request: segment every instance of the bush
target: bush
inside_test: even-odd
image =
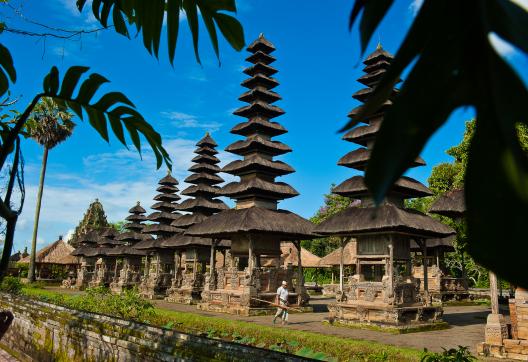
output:
[[[25,263],[17,263],[16,266],[19,270],[19,276],[22,278],[27,278],[28,274],[29,266],[29,264]]]
[[[9,276],[5,276],[7,277],[4,277],[0,284],[0,291],[6,292],[12,294],[20,294],[22,290],[23,286],[19,278],[17,277]]]
[[[469,362],[476,361],[476,359],[470,352],[468,346],[458,346],[458,348],[453,348],[446,350],[446,349],[441,353],[428,352],[427,350],[424,350],[421,360],[423,362]]]
[[[108,288],[104,287],[94,287],[92,288],[87,288],[85,294],[77,296],[71,298],[68,303],[70,307],[96,313],[111,315],[126,319],[134,320],[143,322],[147,321],[155,315],[155,311],[153,305],[149,302],[141,298],[136,288],[129,290],[125,290],[121,295],[112,294]]]

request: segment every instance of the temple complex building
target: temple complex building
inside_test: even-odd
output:
[[[241,83],[247,90],[238,99],[249,104],[236,110],[234,114],[248,119],[232,128],[231,133],[245,137],[228,146],[225,151],[243,157],[226,165],[221,171],[240,177],[239,181],[229,183],[222,188],[222,194],[235,200],[235,209],[223,211],[204,220],[188,229],[184,234],[212,238],[210,266],[215,264],[216,249],[222,239],[232,240],[225,267],[210,270],[209,279],[202,294],[203,301],[198,305],[200,309],[248,315],[273,311],[269,302],[274,302],[277,289],[283,280],[290,284],[290,304],[297,306],[307,306],[309,298],[303,286],[302,259],[296,269],[290,264],[286,268],[282,265],[265,267],[260,259],[281,258],[281,241],[292,241],[300,252],[300,240],[313,238],[312,223],[293,213],[277,208],[279,201],[296,196],[298,192],[287,183],[275,181],[276,177],[283,176],[294,172],[292,167],[281,161],[273,160],[277,156],[290,152],[290,147],[272,138],[288,132],[283,126],[270,120],[285,113],[282,109],[272,104],[282,98],[273,90],[279,83],[273,76],[277,71],[271,64],[276,60],[271,54],[276,48],[262,34],[246,48],[251,54],[246,60],[253,64],[243,71],[250,77]]]
[[[404,207],[404,199],[428,196],[432,194],[423,184],[409,177],[403,177],[396,181],[381,204],[376,206],[364,182],[363,176],[359,175],[350,178],[334,188],[333,193],[361,201],[360,206],[352,206],[332,216],[318,225],[315,229],[318,234],[340,236],[342,248],[351,238],[356,238],[356,273],[344,284],[342,273],[336,303],[329,306],[330,312],[330,320],[348,324],[374,324],[398,328],[415,327],[441,321],[442,307],[432,305],[427,288],[428,276],[426,267],[424,274],[424,293],[420,292],[420,280],[412,276],[411,253],[411,243],[414,242],[421,247],[424,258],[427,258],[427,239],[440,238],[454,234],[454,230],[427,215]],[[366,124],[357,126],[343,136],[344,140],[355,143],[362,146],[340,158],[338,164],[361,172],[366,169],[375,140],[386,111],[392,106],[392,99],[397,96],[398,90],[394,89],[392,96],[373,114],[364,119],[356,119],[362,105],[351,111],[348,116],[354,121]],[[367,87],[353,94],[353,98],[361,102],[366,102],[390,65],[393,57],[379,46],[365,61],[364,74],[358,81]],[[409,166],[414,167],[424,165],[424,161],[419,157]]]
[[[155,211],[146,217],[153,223],[145,226],[142,231],[144,234],[155,235],[156,239],[146,239],[134,245],[134,249],[143,250],[147,253],[145,260],[144,274],[139,289],[142,296],[151,299],[157,299],[165,297],[166,291],[170,287],[173,276],[174,266],[174,257],[168,250],[161,247],[161,242],[177,233],[181,233],[182,229],[172,226],[171,223],[183,215],[176,211],[180,197],[177,193],[180,190],[177,188],[178,182],[169,172],[166,176],[159,180],[157,190],[159,193],[154,197],[155,203],[150,207]]]
[[[96,264],[98,257],[98,253],[97,246],[100,239],[98,232],[94,230],[92,230],[80,235],[77,239],[77,244],[78,246],[75,250],[71,252],[71,255],[79,258],[79,264],[77,272],[75,287],[80,290],[85,289],[93,279],[95,275]]]
[[[75,248],[79,246],[80,242],[80,237],[90,231],[93,230],[97,231],[109,227],[104,209],[102,203],[97,199],[92,203],[90,204],[87,210],[79,224],[75,229],[73,234],[68,243]]]
[[[122,242],[123,245],[108,250],[107,255],[116,257],[116,262],[115,267],[114,278],[109,288],[115,293],[120,293],[124,290],[135,286],[139,286],[141,279],[141,269],[143,257],[147,256],[145,252],[132,247],[140,241],[152,239],[150,235],[141,233],[146,224],[142,223],[147,220],[145,215],[146,211],[137,201],[137,205],[129,210],[130,215],[125,219],[129,222],[125,226],[126,232],[122,233],[115,237],[115,240]]]
[[[116,264],[117,259],[115,255],[109,255],[109,251],[116,247],[123,245],[123,242],[114,239],[120,234],[114,227],[108,227],[98,231],[99,239],[97,242],[97,248],[93,255],[98,258],[95,265],[95,272],[93,277],[89,284],[90,287],[95,287],[102,286],[109,287],[110,283],[114,280]]]
[[[228,209],[227,204],[215,198],[220,195],[220,189],[217,185],[224,181],[218,174],[221,169],[218,165],[220,161],[215,155],[219,153],[216,149],[217,144],[208,133],[196,144],[195,156],[192,160],[193,164],[189,169],[192,174],[184,180],[191,185],[180,193],[189,197],[180,204],[177,209],[186,213],[172,222],[171,226],[184,230],[197,223],[201,222],[217,212]],[[206,283],[207,269],[214,270],[214,264],[209,264],[211,260],[211,240],[206,238],[187,236],[181,232],[161,241],[160,245],[165,249],[165,253],[171,257],[173,261],[174,274],[171,285],[167,292],[166,300],[171,302],[193,304],[199,302]],[[229,245],[223,240],[218,246],[223,250]]]

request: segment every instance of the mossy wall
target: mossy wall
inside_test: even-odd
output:
[[[14,321],[0,342],[6,350],[22,360],[47,361],[162,361],[203,361],[207,360],[226,361],[245,361],[256,360],[279,361],[300,361],[305,359],[294,356],[268,350],[182,333],[176,331],[102,315],[74,310],[51,304],[0,293],[0,309],[12,311],[15,317]]]

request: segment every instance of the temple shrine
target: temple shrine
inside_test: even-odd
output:
[[[130,215],[125,218],[128,222],[125,226],[126,232],[122,233],[115,237],[115,240],[122,242],[123,245],[108,250],[107,255],[116,257],[114,278],[109,288],[115,293],[120,293],[124,290],[139,285],[141,278],[141,265],[143,258],[147,253],[132,247],[140,241],[152,239],[150,235],[141,233],[145,226],[146,216],[144,215],[146,211],[137,201],[137,205],[133,207],[129,210]]]
[[[341,245],[346,245],[352,238],[356,239],[356,259],[355,274],[344,284],[342,275],[340,280],[341,290],[337,292],[336,303],[329,305],[329,321],[347,324],[373,324],[398,328],[415,327],[440,322],[443,311],[441,306],[433,305],[428,294],[428,275],[425,267],[423,292],[421,292],[420,280],[412,275],[411,244],[413,242],[420,246],[424,257],[427,258],[427,239],[440,238],[454,234],[454,230],[430,217],[417,211],[404,208],[404,199],[427,196],[432,194],[423,184],[409,177],[399,178],[380,205],[375,205],[364,182],[363,176],[353,176],[334,188],[333,193],[361,201],[360,206],[352,206],[320,223],[315,229],[318,234],[341,237]],[[356,119],[361,108],[361,104],[347,115],[353,120],[366,124],[357,126],[344,135],[343,139],[363,146],[342,157],[337,164],[362,172],[366,169],[372,149],[386,111],[391,107],[393,98],[397,96],[398,90],[394,89],[392,96],[372,115],[365,119]],[[367,87],[360,90],[352,96],[360,102],[366,102],[394,58],[379,45],[376,50],[365,59],[364,75],[357,80]],[[414,167],[424,165],[424,161],[420,157],[409,166]]]
[[[208,133],[196,144],[197,148],[193,152],[197,155],[192,159],[193,165],[188,169],[192,174],[184,180],[191,185],[182,191],[182,195],[190,197],[178,205],[177,209],[186,213],[172,222],[171,226],[184,230],[218,212],[228,208],[223,201],[216,199],[220,194],[220,189],[217,185],[225,181],[218,175],[220,168],[217,164],[221,161],[215,156],[219,153],[216,149],[217,144]],[[209,270],[214,270],[216,265],[210,264],[211,240],[199,237],[188,236],[180,232],[162,241],[160,245],[168,255],[169,250],[174,252],[170,254],[173,261],[174,274],[171,285],[167,292],[166,300],[171,302],[189,304],[194,304],[200,301],[202,292],[207,282],[206,278]],[[224,251],[229,244],[222,240],[217,246]]]
[[[230,182],[222,188],[222,194],[235,200],[236,208],[223,211],[204,220],[188,229],[186,235],[212,238],[211,258],[210,265],[215,265],[216,251],[221,239],[231,240],[231,249],[224,267],[209,270],[209,280],[202,294],[202,303],[198,304],[199,309],[247,315],[274,312],[269,303],[274,301],[277,289],[283,280],[290,284],[290,304],[299,307],[307,307],[309,298],[304,287],[301,261],[296,271],[290,263],[287,267],[281,265],[265,267],[260,259],[281,258],[281,241],[292,241],[300,252],[300,240],[313,238],[313,223],[291,212],[277,208],[279,201],[296,196],[298,192],[288,184],[274,179],[294,172],[292,167],[281,161],[274,160],[275,157],[292,151],[289,146],[272,139],[287,132],[283,126],[270,120],[283,114],[284,110],[272,104],[282,98],[272,89],[280,84],[273,76],[278,71],[270,65],[276,59],[270,54],[276,49],[262,34],[246,48],[251,54],[246,60],[253,64],[242,71],[250,77],[241,83],[248,89],[238,99],[249,104],[236,110],[234,114],[248,119],[232,128],[231,133],[246,137],[227,146],[226,151],[243,158],[227,164],[222,171],[238,177],[240,181]]]
[[[174,268],[174,262],[173,255],[165,249],[161,247],[161,242],[175,234],[182,232],[182,230],[170,224],[183,215],[176,211],[180,197],[177,193],[179,191],[177,187],[178,182],[169,172],[166,176],[159,180],[157,190],[159,193],[154,197],[155,203],[150,207],[155,211],[146,217],[147,219],[154,223],[144,226],[142,233],[150,235],[155,235],[156,239],[148,239],[141,241],[134,245],[135,249],[146,251],[144,273],[139,289],[142,296],[151,299],[157,299],[164,298],[168,289],[171,285]]]

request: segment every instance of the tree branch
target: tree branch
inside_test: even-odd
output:
[[[18,117],[14,127],[10,131],[6,137],[4,142],[1,146],[0,151],[0,170],[2,169],[7,158],[10,153],[10,149],[14,144],[16,139],[17,139],[22,128],[33,109],[37,103],[44,94],[40,93],[34,97],[32,101],[21,115]]]

